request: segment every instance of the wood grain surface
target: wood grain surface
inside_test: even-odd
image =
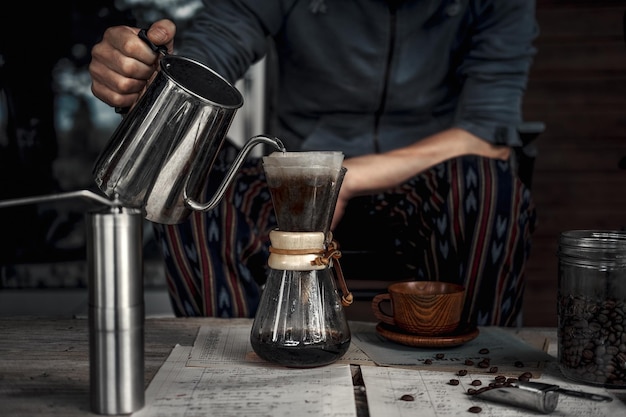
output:
[[[89,395],[89,354],[88,323],[87,319],[38,319],[27,317],[0,318],[0,416],[34,416],[38,415],[71,417],[75,416],[98,415],[90,412]],[[210,323],[211,319],[173,319],[147,319],[145,325],[145,381],[147,386],[176,344],[192,345],[201,324]]]
[[[90,412],[89,397],[89,362],[88,321],[84,318],[59,318],[16,316],[0,318],[0,417],[62,416],[66,417],[98,415]],[[145,379],[146,387],[177,344],[192,346],[200,326],[218,326],[243,321],[251,323],[251,319],[181,318],[148,318],[145,323]],[[544,340],[550,340],[553,355],[556,341],[556,332],[554,328],[545,329],[539,328],[517,329],[505,328],[531,344],[537,344]],[[365,390],[358,365],[352,367],[357,416],[364,417],[369,415]],[[626,403],[626,391],[612,390],[614,394]]]

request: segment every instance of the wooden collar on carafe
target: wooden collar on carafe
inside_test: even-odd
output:
[[[353,296],[347,286],[339,261],[341,255],[338,242],[332,238],[332,232],[328,232],[328,237],[322,232],[286,232],[276,229],[270,232],[271,245],[269,249],[270,255],[268,262],[270,268],[281,270],[319,270],[332,267],[341,288],[342,294],[341,303],[346,307],[352,304]]]

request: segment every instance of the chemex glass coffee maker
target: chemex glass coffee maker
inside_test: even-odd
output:
[[[270,271],[252,327],[250,339],[253,350],[261,358],[280,365],[302,368],[328,365],[339,359],[349,348],[351,335],[344,312],[344,306],[350,305],[352,296],[347,289],[338,261],[340,253],[329,229],[342,181],[346,170],[342,167],[343,157],[342,152],[275,152],[263,158],[263,165],[277,218],[278,228],[270,232],[270,255],[268,261]],[[340,298],[336,283],[337,278],[343,294]]]

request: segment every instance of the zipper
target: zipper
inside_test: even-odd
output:
[[[388,45],[388,51],[383,81],[383,88],[378,107],[375,113],[373,132],[374,145],[375,153],[380,153],[379,132],[380,124],[380,120],[385,109],[390,75],[390,70],[394,47],[396,42],[397,10],[400,2],[389,2],[389,10],[390,14],[389,18],[390,34]]]

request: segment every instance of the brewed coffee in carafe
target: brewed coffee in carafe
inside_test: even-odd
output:
[[[263,158],[263,165],[277,218],[278,228],[270,233],[271,248],[268,263],[270,271],[253,324],[250,339],[252,347],[258,356],[268,361],[290,367],[315,367],[333,363],[346,352],[350,344],[351,336],[336,283],[333,267],[333,242],[329,230],[337,198],[345,170],[342,166],[343,156],[342,152],[276,152]]]

